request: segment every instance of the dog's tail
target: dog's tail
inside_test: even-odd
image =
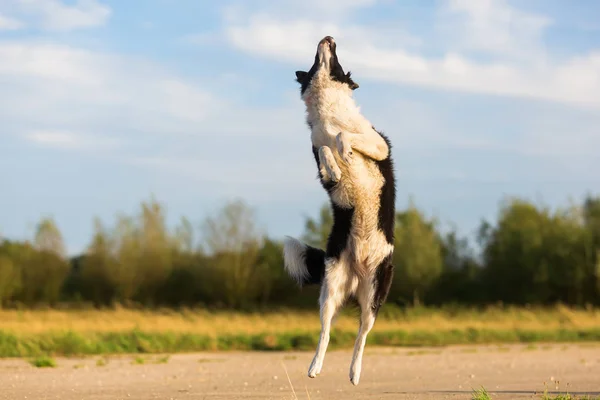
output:
[[[318,284],[322,282],[325,270],[325,251],[305,244],[291,237],[286,237],[284,241],[284,265],[285,269],[290,276],[297,281],[298,285],[301,286],[308,284]]]

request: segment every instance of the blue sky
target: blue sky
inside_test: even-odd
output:
[[[493,219],[504,196],[520,195],[555,207],[580,200],[586,192],[598,193],[600,177],[600,3],[593,0],[570,2],[555,0],[416,0],[410,1],[362,0],[250,1],[148,0],[1,0],[0,13],[0,234],[13,238],[30,238],[41,216],[53,216],[62,231],[70,253],[83,250],[91,237],[94,216],[112,225],[117,213],[136,214],[139,203],[153,195],[165,205],[172,224],[183,214],[196,224],[230,198],[241,197],[256,209],[260,227],[273,236],[301,234],[305,215],[315,215],[326,197],[318,182],[294,70],[310,68],[318,40],[326,34],[335,36],[342,64],[361,86],[354,94],[367,117],[393,140],[398,182],[398,207],[405,207],[410,195],[427,214],[436,216],[445,227],[455,223],[462,234],[471,235],[482,218]]]

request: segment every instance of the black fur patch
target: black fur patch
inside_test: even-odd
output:
[[[331,203],[333,214],[333,224],[331,232],[328,239],[326,254],[328,258],[331,257],[338,259],[347,244],[351,229],[354,212],[354,208],[343,208],[332,202]]]
[[[309,275],[310,276],[303,281],[304,284],[318,284],[322,282],[324,276],[325,270],[325,253],[323,250],[310,246],[306,246],[307,248],[304,255],[305,264],[306,264]]]
[[[384,179],[384,183],[381,191],[380,200],[380,205],[378,215],[378,228],[384,232],[386,239],[389,244],[394,244],[395,214],[395,203],[396,193],[395,180],[393,168],[393,162],[391,156],[391,143],[387,137],[373,128],[384,139],[388,146],[389,150],[389,154],[387,158],[381,161],[376,162],[378,168]]]
[[[374,280],[375,292],[371,306],[371,310],[377,315],[381,306],[385,303],[390,290],[393,278],[394,267],[391,263],[392,257],[391,253],[377,268]]]

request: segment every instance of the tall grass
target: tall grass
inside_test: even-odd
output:
[[[215,312],[200,309],[166,310],[136,310],[121,308],[106,310],[0,310],[0,357],[25,356],[123,353],[149,353],[218,350],[312,350],[317,342],[320,325],[317,307],[311,311],[275,311],[259,313]],[[600,341],[600,310],[577,310],[564,307],[544,308],[488,308],[479,310],[454,308],[401,310],[387,305],[382,310],[368,341],[372,345],[406,346],[411,345],[440,345],[488,343]],[[336,320],[330,343],[332,348],[352,347],[358,327],[357,310],[345,309]]]

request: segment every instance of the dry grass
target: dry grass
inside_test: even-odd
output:
[[[176,311],[172,310],[146,311],[120,308],[112,310],[54,310],[0,311],[0,357],[27,357],[45,355],[63,355],[145,353],[167,353],[196,351],[259,350],[306,350],[315,348],[320,328],[318,309],[308,311],[284,311],[263,313],[211,312],[201,309]],[[576,310],[560,307],[549,309],[505,309],[491,308],[486,310],[414,309],[403,311],[393,307],[386,307],[381,311],[380,317],[368,339],[370,346],[439,346],[456,344],[513,343],[574,342],[600,342],[600,310]],[[330,343],[331,348],[353,347],[359,322],[355,310],[345,310],[335,322]]]
[[[172,310],[146,311],[119,308],[112,310],[74,310],[70,311],[52,310],[0,310],[0,330],[16,334],[39,334],[48,332],[67,331],[82,333],[123,332],[135,329],[146,332],[159,332],[190,333],[211,336],[231,334],[281,333],[299,331],[314,331],[320,328],[318,308],[311,311],[275,312],[263,313],[209,312],[201,309],[176,311]],[[564,307],[530,309],[518,308],[501,309],[491,308],[481,311],[463,309],[458,311],[425,309],[402,312],[390,307],[382,311],[373,331],[384,332],[397,330],[412,331],[425,331],[465,329],[510,330],[514,329],[535,330],[554,330],[563,328],[592,329],[600,326],[600,310],[575,310]],[[358,328],[357,311],[346,311],[335,320],[335,328],[344,331],[354,331]]]

